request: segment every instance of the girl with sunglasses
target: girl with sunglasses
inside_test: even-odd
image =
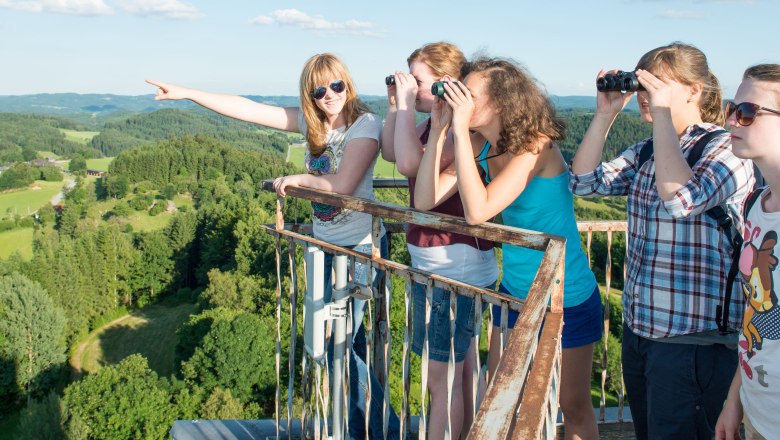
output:
[[[279,177],[274,182],[274,189],[284,197],[287,186],[301,186],[373,200],[373,171],[378,155],[381,130],[381,122],[359,98],[352,78],[345,64],[332,53],[313,55],[304,65],[299,82],[301,106],[284,108],[258,103],[242,97],[207,92],[156,81],[146,81],[158,87],[156,100],[187,99],[226,116],[280,130],[303,133],[308,144],[304,160],[306,174]],[[371,438],[383,438],[383,407],[385,399],[383,388],[373,374],[367,370],[365,359],[365,332],[362,324],[364,313],[365,301],[353,298],[353,347],[349,361],[350,377],[349,434],[351,438],[365,438],[365,418],[369,418],[369,429]],[[317,239],[365,253],[370,253],[372,239],[372,222],[369,214],[312,202],[313,216],[313,236]],[[331,274],[332,254],[325,253],[325,302],[330,301],[332,292]],[[397,438],[399,422],[387,400],[390,416],[388,438]],[[366,284],[368,274],[365,265],[357,264],[354,278]],[[371,380],[371,414],[366,414],[366,391]],[[381,256],[387,258],[387,242],[383,226],[381,244]],[[385,272],[373,271],[374,288],[378,287]]]
[[[450,293],[440,288],[433,288],[430,321],[428,328],[428,378],[427,385],[431,398],[428,437],[434,439],[444,439],[447,427],[448,365],[450,358],[450,340],[453,339],[455,370],[451,394],[450,427],[450,438],[459,438],[461,432],[469,432],[475,409],[473,393],[478,386],[474,381],[474,372],[478,370],[475,352],[475,320],[474,299],[458,295],[454,337],[450,330]],[[416,125],[415,112],[430,113],[436,99],[431,93],[431,85],[447,76],[458,77],[466,58],[456,46],[445,42],[429,43],[414,51],[408,58],[409,73],[395,72],[395,85],[388,86],[389,109],[383,133],[383,158],[397,164],[399,172],[409,178],[410,207],[415,208],[414,194],[417,174],[431,127],[431,117]],[[421,226],[409,224],[407,228],[407,244],[413,267],[442,275],[468,284],[493,288],[498,277],[498,271],[492,242]],[[413,311],[413,338],[412,349],[421,356],[424,348],[426,309],[426,286],[415,282],[412,287]],[[463,217],[464,213],[460,198],[456,192],[431,211]],[[445,140],[443,166],[449,165],[453,159],[453,145],[451,137]]]
[[[778,271],[780,216],[780,190],[780,66],[776,64],[765,64],[751,67],[746,70],[733,102],[726,103],[727,122],[731,130],[734,154],[745,159],[750,159],[758,166],[768,186],[754,191],[748,199],[755,202],[746,204],[744,243],[740,257],[738,278],[742,284],[742,291],[748,299],[739,344],[739,363],[724,407],[716,426],[716,439],[721,440],[739,439],[739,424],[743,421],[747,440],[780,438],[780,429],[777,425],[777,409],[780,405],[780,385],[769,379],[777,377],[780,364],[780,313],[775,286],[780,286],[780,275]]]
[[[616,117],[634,94],[617,91],[597,92],[597,110],[570,167],[570,185],[575,194],[583,196],[606,195],[627,195],[628,241],[623,298],[622,362],[624,377],[637,439],[664,438],[710,439],[736,365],[736,334],[720,334],[715,311],[721,303],[732,258],[732,246],[726,234],[706,211],[720,205],[736,214],[754,181],[751,164],[734,156],[729,135],[725,132],[711,138],[704,148],[700,159],[692,166],[685,160],[700,139],[721,128],[723,117],[720,85],[709,69],[705,55],[695,47],[677,42],[650,51],[641,57],[636,67],[636,76],[642,88],[637,93],[641,119],[653,125],[653,136],[629,147],[617,157],[607,162],[601,161],[605,140]],[[729,328],[737,328],[744,300],[734,294],[729,307]],[[654,156],[641,164],[640,153],[651,147]]]
[[[511,62],[500,59],[481,58],[463,65],[463,83],[450,80],[444,84],[446,94],[432,106],[430,138],[418,171],[414,198],[419,209],[431,209],[457,192],[462,202],[467,223],[476,224],[488,221],[500,213],[505,225],[567,237],[565,256],[563,352],[559,403],[563,413],[567,438],[598,439],[598,431],[590,397],[590,384],[593,344],[601,338],[602,312],[598,287],[580,243],[565,163],[556,142],[564,139],[565,124],[556,114],[553,104],[528,72]],[[543,256],[543,252],[510,245],[503,245],[503,276],[498,291],[525,299]],[[500,349],[500,322],[494,319],[489,351],[489,366],[492,377],[497,367]],[[451,166],[442,166],[441,161],[448,129],[453,138],[455,161]],[[519,314],[510,311],[508,326],[513,328]],[[493,316],[500,316],[500,308],[493,307]]]

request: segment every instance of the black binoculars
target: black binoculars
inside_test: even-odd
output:
[[[431,90],[431,94],[435,96],[442,97],[446,92],[444,86],[444,82],[438,81],[432,84]]]
[[[390,75],[385,78],[385,83],[387,86],[394,85],[395,83],[395,77],[394,75]]]
[[[614,74],[609,73],[598,79],[596,83],[598,91],[603,92],[613,91],[632,92],[646,90],[639,82],[634,72],[629,72],[619,71]]]

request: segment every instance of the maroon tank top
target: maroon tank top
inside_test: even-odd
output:
[[[495,244],[491,241],[479,239],[469,236],[418,225],[408,224],[406,233],[407,243],[415,246],[422,247],[444,246],[458,243],[465,244],[480,250],[491,250]],[[461,199],[457,191],[451,197],[434,208],[429,211],[433,212],[447,214],[460,217],[464,217],[464,210]],[[416,178],[409,177],[408,182],[410,207],[415,208],[414,197],[414,190],[416,182]],[[428,119],[425,130],[420,137],[421,144],[427,144],[432,121]]]

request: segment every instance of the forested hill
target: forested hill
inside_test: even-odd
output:
[[[140,113],[123,120],[106,123],[98,136],[92,139],[92,146],[107,156],[114,156],[122,151],[152,142],[185,135],[204,134],[243,149],[264,150],[274,150],[280,153],[285,151],[291,140],[290,136],[274,130],[260,130],[256,125],[227,118],[212,112],[171,109],[165,109],[147,113]],[[299,138],[293,135],[293,139]]]
[[[84,130],[83,126],[67,119],[43,115],[0,113],[0,163],[28,161],[37,158],[36,151],[50,151],[60,155],[70,155],[85,148],[84,145],[66,139],[65,135],[61,129],[76,130]]]
[[[602,160],[608,160],[615,157],[621,152],[638,141],[652,136],[652,125],[641,121],[638,112],[632,111],[623,111],[613,124],[607,138],[602,156]],[[561,112],[566,121],[566,139],[560,143],[560,148],[567,161],[572,158],[585,134],[594,114],[592,111],[576,110],[566,110]]]

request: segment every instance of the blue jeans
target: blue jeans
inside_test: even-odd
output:
[[[450,357],[450,341],[451,337],[450,316],[450,292],[434,286],[432,296],[430,323],[428,330],[429,360],[441,362],[447,362]],[[457,310],[455,321],[454,353],[456,362],[464,361],[475,331],[475,299],[458,295],[456,300]],[[427,286],[414,282],[412,287],[413,307],[412,349],[417,355],[422,356],[425,334],[425,314]],[[495,287],[495,282],[485,287],[490,288]],[[487,305],[483,303],[483,311]]]
[[[366,363],[366,341],[365,330],[362,323],[365,310],[366,301],[358,299],[352,299],[352,326],[353,330],[352,345],[349,362],[349,414],[348,437],[352,439],[365,439],[366,393],[370,379],[371,389],[371,403],[369,416],[369,432],[372,439],[384,439],[382,410],[385,398],[383,388],[373,373],[368,370]],[[331,302],[332,292],[331,272],[333,255],[326,253],[324,260],[324,280],[325,284],[324,301]],[[387,412],[389,412],[388,439],[400,439],[400,422],[388,400]],[[367,265],[355,263],[355,278],[357,282],[365,284],[367,280]],[[384,259],[389,255],[387,236],[381,238],[380,254]],[[385,276],[384,271],[374,271],[374,279],[373,285],[376,290]],[[370,253],[372,244],[364,244],[351,247],[355,251],[363,253]],[[332,355],[332,343],[329,349],[329,359]]]
[[[737,351],[721,344],[701,345],[660,342],[638,336],[624,324],[623,329],[622,353],[623,375],[637,439],[713,439],[715,426],[737,367]]]

